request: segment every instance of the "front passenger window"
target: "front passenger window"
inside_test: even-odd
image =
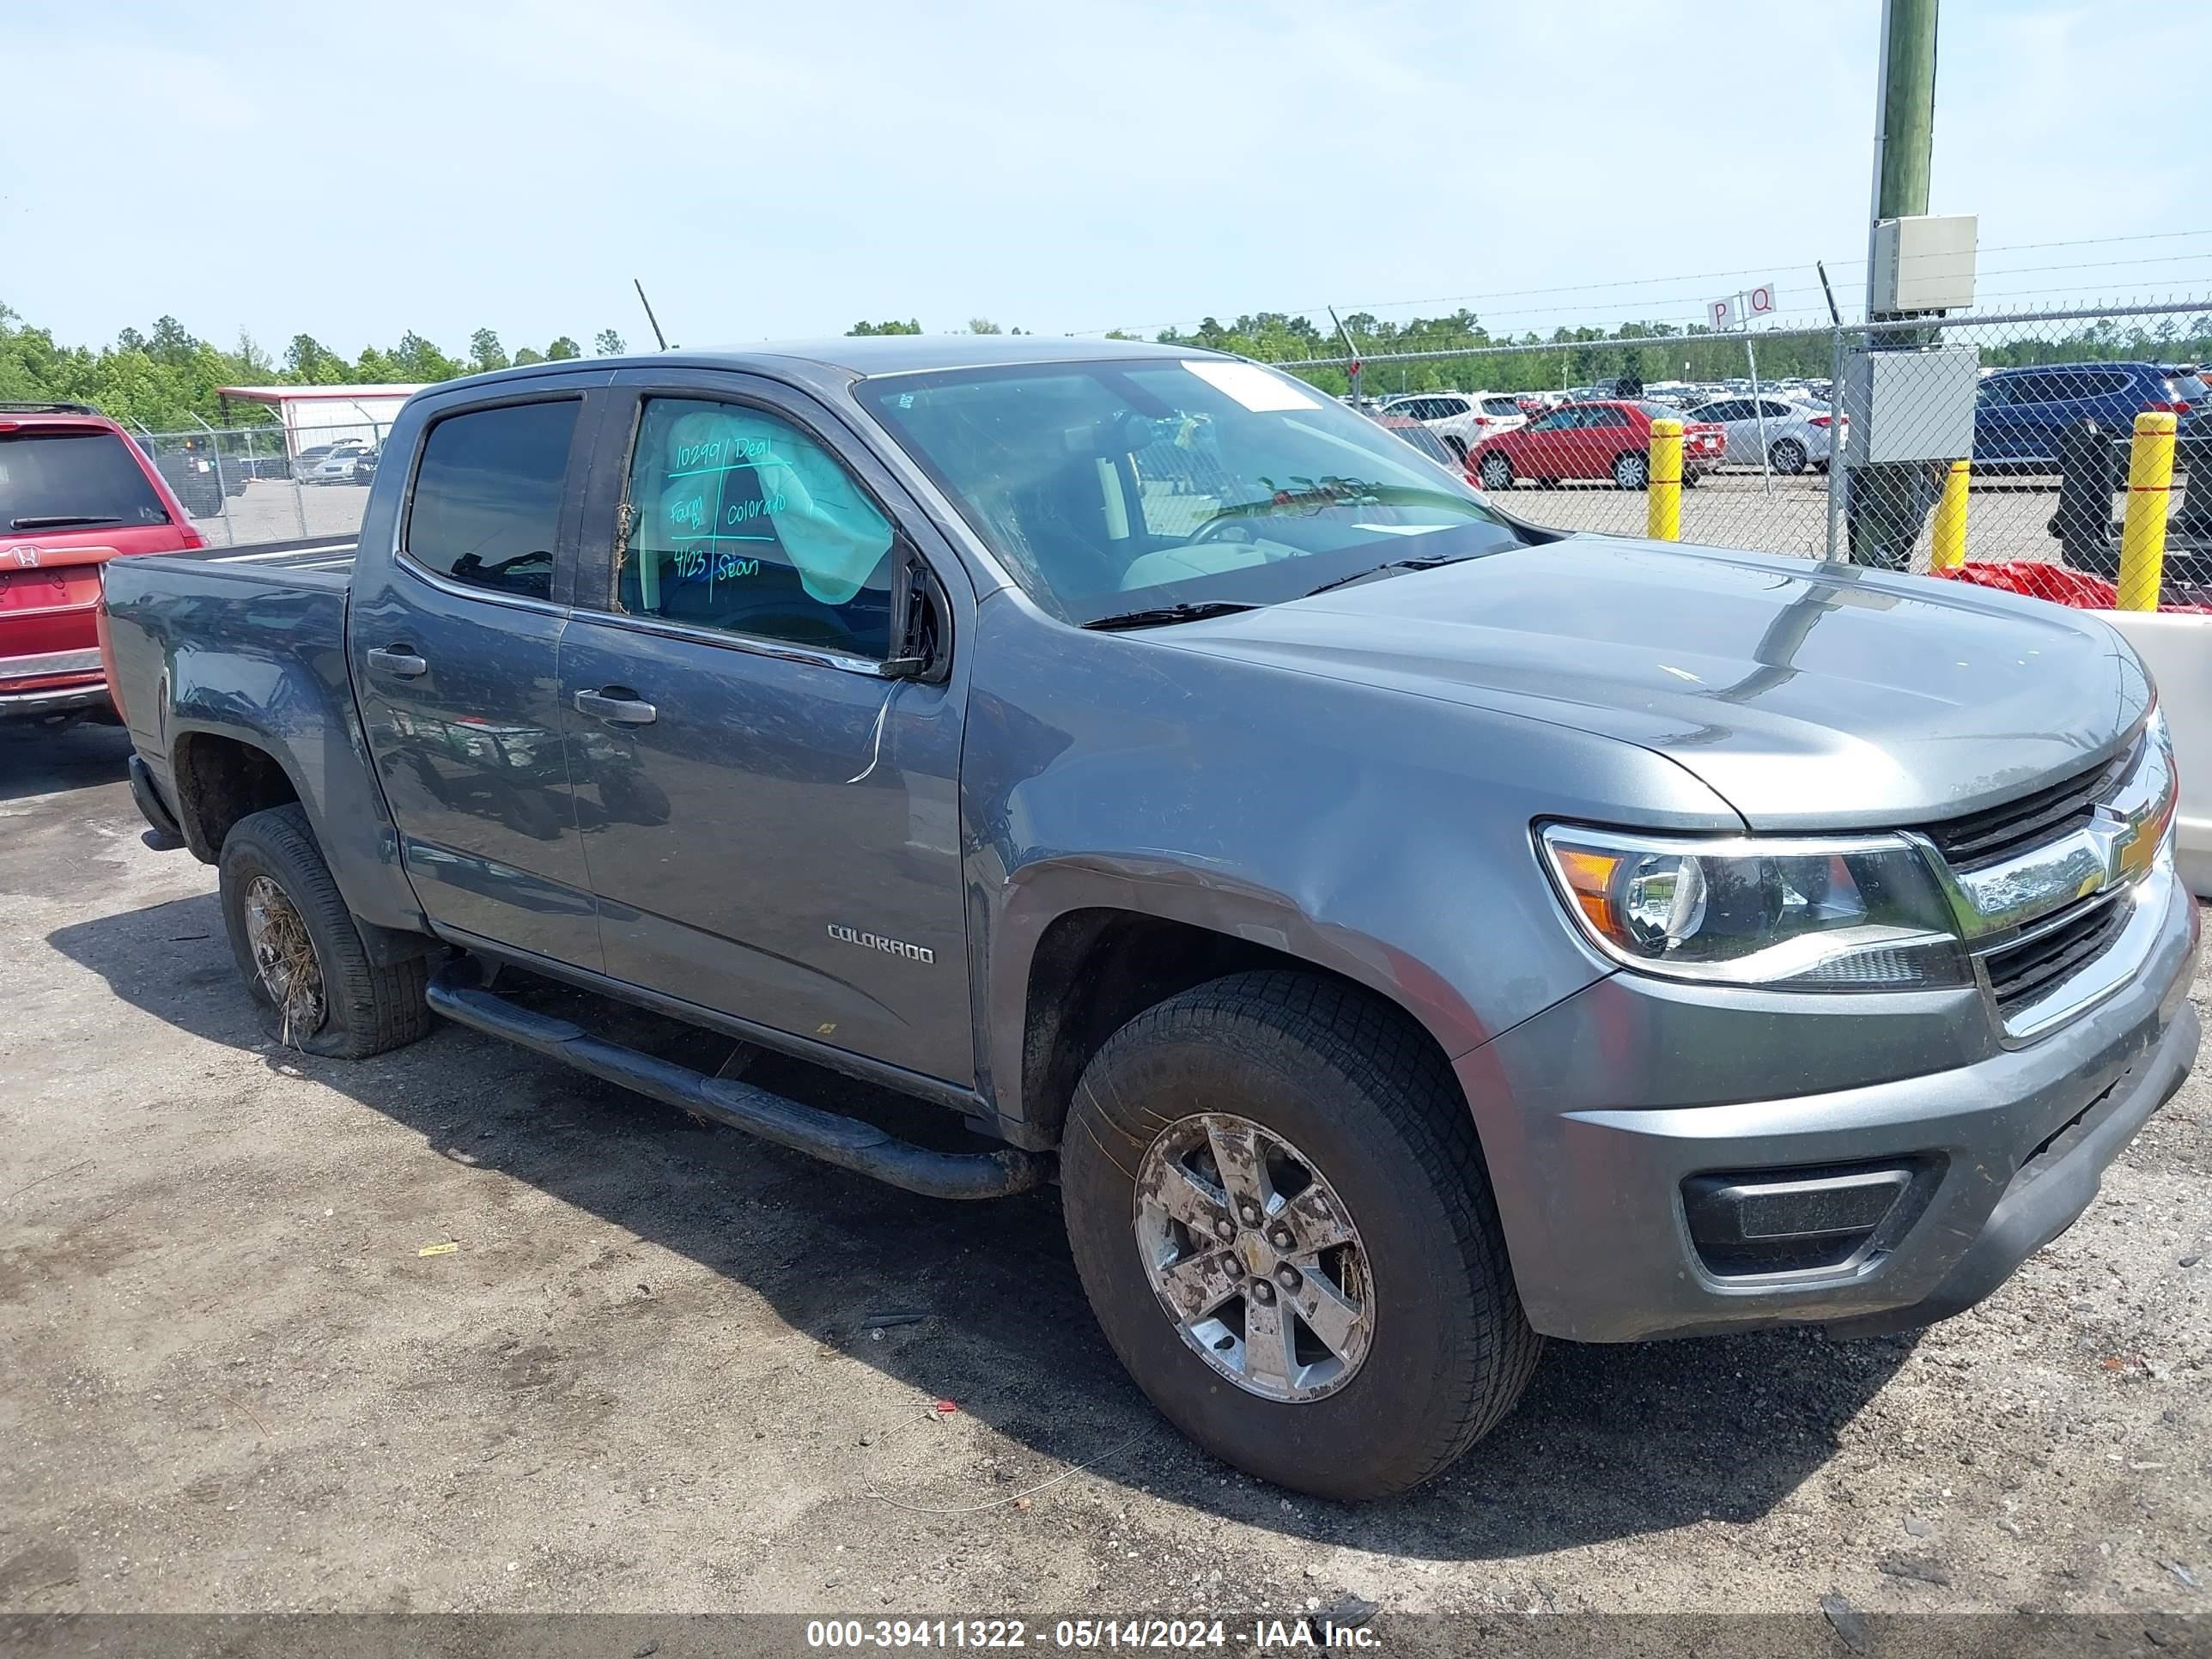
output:
[[[625,612],[881,660],[890,655],[893,530],[890,523],[836,459],[790,422],[749,406],[684,398],[652,398],[645,403],[628,481],[628,532],[619,552],[618,605]]]

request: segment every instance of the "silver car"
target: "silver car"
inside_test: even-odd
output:
[[[1727,428],[1726,464],[1759,467],[1763,453],[1772,471],[1790,475],[1802,473],[1809,466],[1826,471],[1832,456],[1837,422],[1840,419],[1826,405],[1789,400],[1777,396],[1727,398],[1692,410],[1690,420],[1721,424]]]

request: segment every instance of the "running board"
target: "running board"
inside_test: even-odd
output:
[[[452,963],[432,977],[426,992],[431,1010],[459,1024],[553,1058],[575,1069],[803,1153],[912,1192],[949,1200],[979,1200],[1011,1195],[1035,1188],[1046,1181],[1048,1162],[1039,1155],[1012,1148],[965,1154],[934,1152],[902,1141],[875,1125],[805,1105],[744,1082],[715,1078],[593,1036],[572,1022],[535,1012],[472,983],[473,963]]]

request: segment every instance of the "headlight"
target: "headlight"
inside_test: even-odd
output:
[[[1560,892],[1581,930],[1606,954],[1633,969],[1698,981],[1807,990],[1899,990],[1971,984],[1971,969],[1947,903],[1926,861],[1914,848],[1893,836],[1866,836],[1820,840],[1745,837],[1724,839],[1632,836],[1556,824],[1542,827],[1539,840]]]

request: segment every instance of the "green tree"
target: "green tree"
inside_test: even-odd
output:
[[[601,330],[595,337],[593,343],[595,355],[603,356],[622,355],[627,349],[623,337],[612,327]]]
[[[286,350],[285,368],[290,378],[296,382],[312,384],[323,378],[326,366],[336,364],[342,368],[344,362],[311,336],[302,333],[295,337]]]
[[[988,319],[978,317],[970,319],[968,325],[969,332],[975,335],[996,335],[1003,331],[999,325]]]
[[[910,319],[903,324],[894,320],[872,324],[863,320],[847,331],[848,337],[863,336],[919,335],[922,331],[917,320]]]
[[[513,359],[513,366],[519,367],[538,364],[547,361],[546,357],[533,348],[525,347],[518,349]]]
[[[574,339],[564,335],[555,338],[548,347],[545,355],[546,360],[554,362],[576,360],[581,356],[581,349]]]
[[[470,367],[479,373],[510,367],[510,361],[496,333],[488,327],[477,329],[470,338]]]

